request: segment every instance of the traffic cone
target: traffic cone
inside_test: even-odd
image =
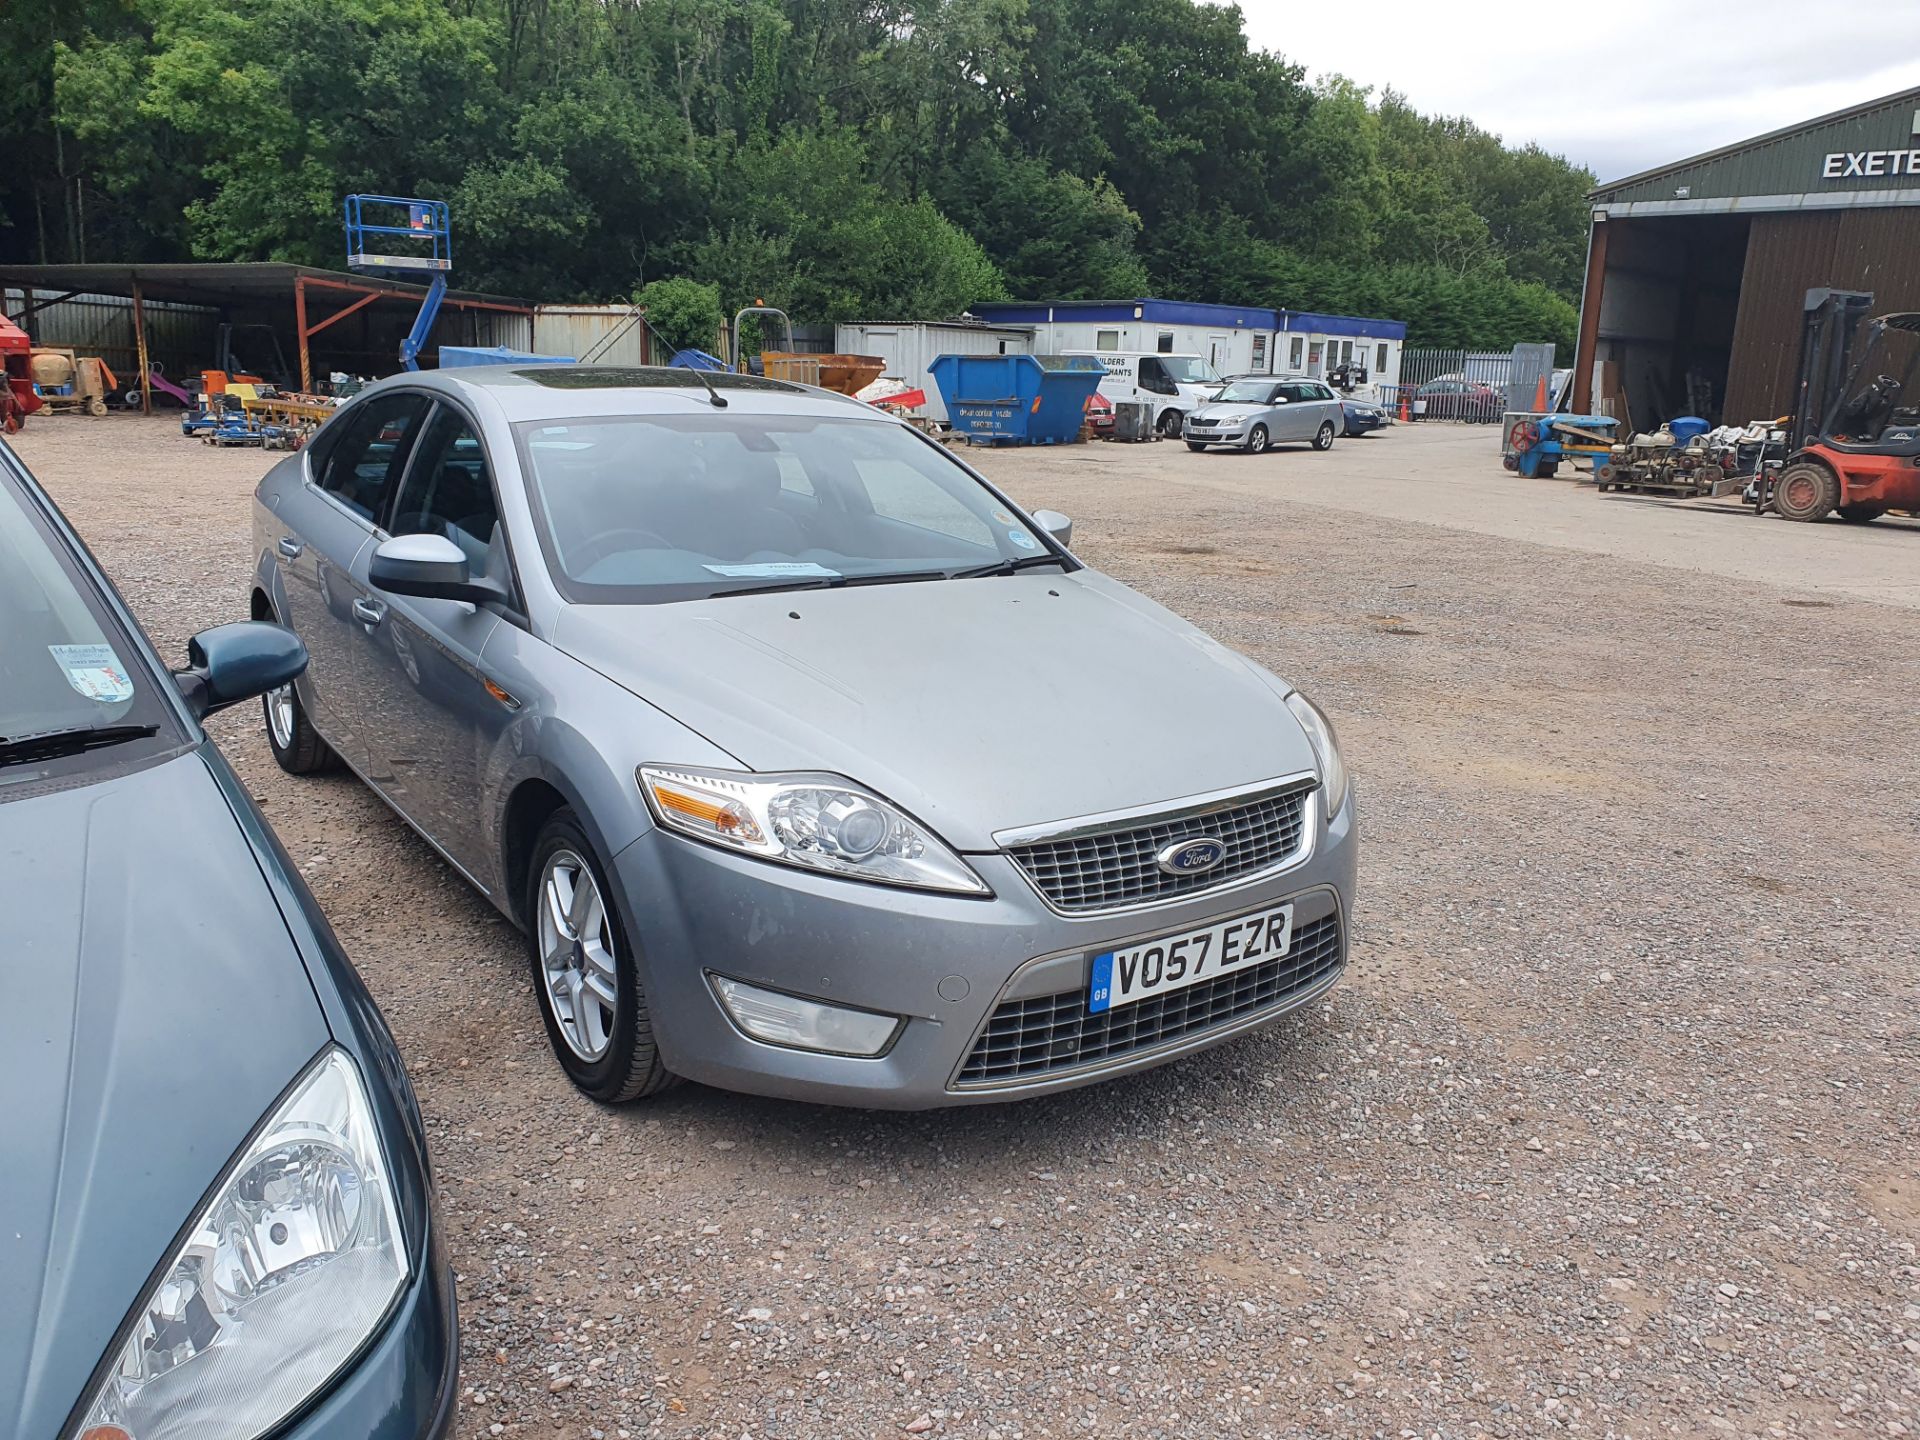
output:
[[[1547,382],[1547,376],[1542,373],[1537,382],[1534,403],[1534,412],[1546,414],[1548,403]]]

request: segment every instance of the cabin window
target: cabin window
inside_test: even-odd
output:
[[[1095,350],[1108,351],[1118,350],[1121,344],[1120,331],[1116,329],[1101,329],[1096,331],[1095,344]]]
[[[1296,372],[1300,370],[1303,364],[1303,337],[1294,336],[1291,343],[1290,362],[1290,369]]]

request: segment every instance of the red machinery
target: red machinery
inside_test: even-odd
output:
[[[1869,293],[1816,289],[1806,294],[1799,383],[1789,454],[1777,473],[1757,487],[1757,510],[1771,509],[1789,520],[1816,521],[1836,512],[1847,521],[1868,522],[1892,510],[1920,513],[1920,393],[1902,400],[1920,365],[1920,313],[1892,313],[1865,320],[1874,298]],[[1852,358],[1857,337],[1861,342],[1859,359]]]
[[[36,391],[31,376],[32,341],[28,335],[4,316],[0,314],[0,367],[4,368],[6,386],[0,393],[0,431],[9,434],[17,432],[24,423],[26,416],[42,408],[43,403]]]

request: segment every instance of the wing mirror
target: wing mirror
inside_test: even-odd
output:
[[[1064,548],[1070,548],[1073,526],[1072,520],[1068,516],[1056,511],[1043,509],[1032,513],[1032,518],[1042,530]]]
[[[495,581],[473,578],[466,552],[443,535],[417,534],[391,538],[380,544],[371,558],[368,579],[373,588],[392,594],[483,604],[504,599],[507,591]]]
[[[174,672],[175,683],[198,718],[284,686],[306,671],[309,656],[302,642],[287,628],[261,620],[226,624],[200,632],[188,642],[188,668]]]

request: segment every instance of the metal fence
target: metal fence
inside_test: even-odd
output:
[[[1406,348],[1402,353],[1399,385],[1378,387],[1384,404],[1402,420],[1441,420],[1465,423],[1499,423],[1507,407],[1507,388],[1513,375],[1513,353],[1431,348]]]

